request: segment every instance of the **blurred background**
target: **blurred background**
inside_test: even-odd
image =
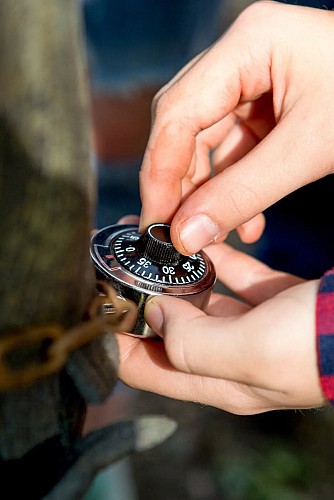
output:
[[[178,431],[168,442],[153,450],[122,461],[99,475],[85,500],[216,500],[313,500],[334,498],[334,481],[332,472],[334,461],[334,416],[331,409],[304,411],[279,411],[257,416],[244,417],[234,416],[213,408],[174,400],[130,389],[120,383],[112,397],[103,405],[90,408],[86,427],[98,427],[113,420],[149,413],[169,415],[179,423]],[[98,197],[95,225],[101,227],[115,223],[123,215],[140,213],[138,174],[150,127],[150,107],[153,96],[186,63],[220,36],[243,9],[253,2],[244,0],[131,0],[122,3],[111,0],[81,0],[87,48],[91,97],[94,162],[98,176]],[[333,265],[334,239],[331,232],[331,195],[334,186],[331,176],[291,195],[266,211],[267,225],[259,244],[243,246],[234,233],[230,237],[230,243],[275,267],[308,278],[318,277]],[[282,2],[321,8],[334,8],[334,1],[305,1]],[[296,135],[303,133],[302,124]],[[218,282],[217,289],[225,291]]]

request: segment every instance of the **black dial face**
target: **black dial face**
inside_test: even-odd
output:
[[[188,257],[179,254],[178,262],[173,261],[163,263],[155,261],[154,254],[147,256],[141,245],[141,235],[137,231],[129,230],[120,235],[112,241],[110,250],[116,259],[124,268],[140,278],[146,280],[156,283],[170,285],[185,285],[195,283],[203,278],[206,272],[206,264],[202,256],[198,253]]]

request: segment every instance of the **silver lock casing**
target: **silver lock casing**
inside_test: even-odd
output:
[[[169,226],[165,224],[155,224],[149,227],[144,236],[139,233],[137,225],[113,225],[102,229],[92,236],[90,252],[92,260],[95,266],[97,278],[104,280],[115,289],[119,297],[131,300],[137,305],[138,313],[137,322],[131,332],[123,332],[136,337],[142,338],[157,337],[147,324],[144,318],[145,304],[151,296],[164,295],[182,298],[200,309],[204,309],[208,303],[216,277],[214,267],[210,259],[203,251],[190,257],[186,257],[178,253],[174,248],[169,238]],[[174,272],[169,275],[168,270]],[[112,306],[109,310],[112,314]]]

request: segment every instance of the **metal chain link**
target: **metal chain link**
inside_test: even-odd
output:
[[[38,379],[49,375],[58,371],[65,365],[70,352],[75,350],[87,344],[95,338],[104,333],[113,333],[117,331],[131,331],[136,322],[137,314],[137,306],[131,301],[118,296],[112,286],[99,280],[97,286],[100,294],[92,300],[88,310],[88,315],[90,319],[68,330],[63,329],[60,325],[53,324],[41,325],[10,333],[0,339],[0,392],[23,386],[29,384]]]

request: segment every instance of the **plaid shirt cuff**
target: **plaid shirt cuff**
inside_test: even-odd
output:
[[[320,377],[321,386],[325,397],[330,404],[334,405],[334,267],[331,270],[327,271],[321,279],[317,298],[316,319],[317,348]]]

